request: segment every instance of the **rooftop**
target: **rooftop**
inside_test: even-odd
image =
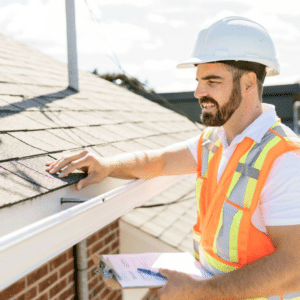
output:
[[[0,52],[0,172],[1,176],[0,189],[0,208],[35,198],[78,181],[84,175],[78,172],[64,179],[59,178],[45,171],[45,163],[71,152],[86,149],[100,156],[107,156],[125,152],[158,148],[187,139],[200,133],[201,128],[182,116],[100,78],[85,72],[79,72],[79,80],[80,92],[75,92],[68,88],[67,71],[67,65],[45,55],[36,50],[15,41],[0,34],[1,47]]]

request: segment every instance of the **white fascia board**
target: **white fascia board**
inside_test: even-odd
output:
[[[165,177],[160,177],[149,180],[137,180],[119,188],[96,197],[88,201],[46,218],[11,233],[0,238],[0,291],[64,251],[133,209],[161,192],[180,180],[183,176],[167,176]]]

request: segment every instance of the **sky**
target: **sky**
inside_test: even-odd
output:
[[[274,42],[281,69],[281,75],[266,78],[265,85],[291,84],[300,81],[300,13],[298,1],[292,0],[279,1],[263,0],[150,0],[75,0],[77,40],[78,59],[79,69],[91,72],[97,69],[98,73],[120,72],[120,67],[128,74],[135,77],[157,92],[193,91],[196,87],[195,69],[176,69],[177,64],[188,59],[191,55],[198,32],[204,27],[224,17],[237,15],[249,18],[263,25],[269,32]],[[31,46],[60,61],[67,62],[66,21],[65,0],[0,0],[0,33],[11,37],[16,40]]]

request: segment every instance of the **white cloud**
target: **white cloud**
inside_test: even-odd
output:
[[[66,47],[66,35],[65,12],[65,7],[63,2],[59,0],[53,0],[46,3],[38,0],[29,0],[27,4],[12,4],[1,8],[0,13],[0,27],[2,32],[7,35],[11,36],[17,40],[31,45],[51,55],[52,53],[48,50],[52,47],[61,47],[62,52]]]
[[[113,51],[117,53],[125,53],[129,51],[135,41],[142,42],[148,41],[150,38],[150,34],[148,29],[135,25],[126,23],[122,23],[118,21],[114,21],[107,23],[101,23],[100,25],[94,24],[90,24],[82,22],[80,27],[78,30],[78,39],[80,39],[80,43],[78,45],[80,51],[89,52],[94,53],[92,52],[110,53]]]
[[[132,63],[124,63],[122,66],[126,73],[127,73],[133,76],[137,76],[139,71],[143,70],[142,69],[141,65],[136,64]]]
[[[162,15],[154,14],[150,14],[152,13],[148,14],[147,18],[150,22],[154,23],[163,24],[167,22],[167,21]]]
[[[242,3],[249,7],[253,7],[258,12],[264,12],[272,14],[272,13],[293,15],[295,16],[299,15],[299,2],[294,0],[285,0],[284,2],[280,1],[266,0],[251,0],[251,3],[247,0],[234,0],[232,1],[238,3],[236,4],[240,4]],[[218,1],[225,2],[229,2],[226,0],[220,0]]]
[[[143,64],[143,66],[145,69],[152,70],[160,71],[173,70],[176,68],[176,62],[175,60],[167,59],[161,60],[157,60],[149,59],[151,60],[146,60]]]
[[[141,7],[146,7],[151,5],[154,1],[155,0],[103,0],[99,1],[97,0],[93,0],[99,2],[99,5],[102,6],[110,6],[108,5],[114,6],[127,5],[131,5]],[[89,1],[91,0],[86,0]]]
[[[178,92],[189,91],[193,91],[195,88],[195,84],[187,83],[179,81],[175,81],[177,82],[172,82],[171,84],[165,85],[162,87],[157,88],[157,90],[156,91],[160,93],[165,92]]]
[[[162,47],[164,44],[161,38],[155,38],[155,39],[150,41],[146,43],[143,43],[142,45],[144,49],[151,50],[155,50]]]
[[[281,42],[285,41],[286,42],[292,42],[300,38],[300,29],[293,25],[291,22],[282,20],[279,15],[271,12],[258,12],[254,9],[250,9],[245,16],[257,22],[266,28],[273,40],[277,40]]]
[[[187,26],[187,22],[183,20],[182,20],[172,19],[174,20],[169,20],[168,23],[171,27],[176,28],[186,27]]]

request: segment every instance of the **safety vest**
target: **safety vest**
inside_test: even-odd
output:
[[[216,133],[217,128],[207,128],[200,137],[198,149],[198,161],[196,190],[197,204],[197,222],[194,226],[194,242],[195,256],[206,270],[215,275],[229,272],[246,265],[265,256],[273,253],[275,249],[268,235],[257,229],[251,222],[251,218],[257,206],[264,185],[272,165],[279,156],[286,152],[300,149],[300,142],[296,135],[288,128],[276,122],[263,137],[259,144],[248,137],[238,144],[225,169],[218,183],[217,175],[222,154],[222,144]],[[292,294],[257,299],[300,299],[300,292]]]

